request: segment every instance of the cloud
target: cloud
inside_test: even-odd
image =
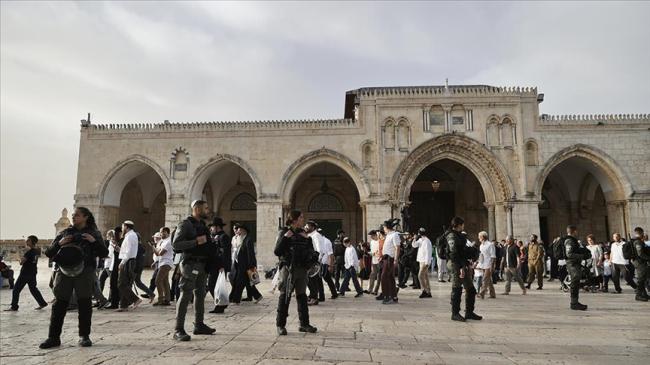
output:
[[[342,118],[344,92],[358,87],[443,84],[447,76],[452,84],[484,83],[499,86],[536,86],[547,96],[541,111],[548,114],[591,113],[647,113],[650,108],[650,26],[647,20],[650,3],[496,2],[123,2],[0,2],[0,92],[2,195],[0,237],[21,237],[35,228],[38,236],[52,236],[52,226],[64,206],[71,207],[75,189],[80,119],[91,111],[95,123],[151,123],[167,119],[177,122],[236,120]],[[16,212],[24,201],[38,209],[33,223],[23,221]]]

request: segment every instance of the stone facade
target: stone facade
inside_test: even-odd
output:
[[[615,231],[629,232],[635,225],[649,228],[650,214],[650,131],[649,115],[540,116],[537,88],[447,85],[422,87],[364,88],[347,92],[344,119],[320,120],[100,125],[82,122],[76,205],[86,206],[96,213],[101,229],[107,230],[131,218],[143,235],[152,234],[160,225],[174,226],[189,213],[189,203],[194,199],[205,198],[216,215],[231,223],[239,220],[254,223],[260,263],[266,266],[276,263],[272,252],[279,220],[290,209],[303,209],[307,218],[319,220],[329,227],[341,226],[354,241],[365,239],[364,232],[377,227],[383,220],[400,215],[400,207],[406,203],[419,213],[410,220],[435,232],[450,223],[439,218],[450,212],[466,217],[470,238],[483,229],[499,239],[510,233],[524,240],[530,233],[539,233],[548,239],[572,223],[577,225],[581,235],[593,232],[600,241]],[[421,220],[428,213],[432,221]]]

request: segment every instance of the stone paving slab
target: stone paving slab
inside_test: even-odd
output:
[[[450,321],[449,283],[439,283],[432,277],[433,299],[418,299],[419,291],[407,289],[401,291],[399,304],[383,305],[369,295],[356,299],[352,297],[326,301],[310,308],[311,323],[320,329],[316,334],[299,333],[295,301],[291,304],[287,327],[289,336],[276,336],[275,325],[277,295],[266,294],[271,285],[269,280],[262,281],[259,288],[265,297],[259,304],[248,303],[229,307],[223,315],[206,314],[206,323],[216,328],[217,334],[210,336],[194,336],[190,342],[178,343],[172,340],[175,307],[152,307],[146,302],[137,310],[124,313],[93,311],[93,348],[77,347],[77,312],[68,312],[60,349],[38,350],[38,345],[47,335],[50,308],[34,312],[36,304],[27,289],[22,292],[19,312],[0,312],[0,364],[24,365],[39,364],[141,364],[147,362],[159,365],[230,364],[345,364],[362,363],[395,364],[613,364],[621,363],[650,364],[650,303],[635,303],[632,290],[624,286],[624,295],[610,295],[602,293],[581,293],[581,301],[590,306],[587,312],[569,311],[569,297],[550,284],[542,291],[531,291],[528,296],[512,295],[477,301],[477,313],[484,315],[484,320],[459,323]],[[47,285],[50,271],[41,266],[38,279],[39,287],[47,301],[53,297]],[[1,289],[0,300],[4,310],[10,302],[11,290]],[[190,307],[187,322],[190,331],[194,316]],[[145,271],[143,281],[147,283],[152,271]],[[208,311],[212,305],[209,297],[205,304]],[[502,292],[503,283],[498,283],[497,293]]]

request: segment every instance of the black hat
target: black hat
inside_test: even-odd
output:
[[[249,228],[244,224],[239,224],[239,227],[237,228],[246,230],[247,233],[250,232]]]
[[[319,227],[317,223],[313,221],[308,221],[308,223],[307,224],[317,228]]]
[[[226,223],[219,217],[215,217],[217,218],[213,218],[212,223],[211,223],[207,226],[217,226],[222,227],[226,226]]]
[[[384,229],[381,229],[375,232],[380,233],[383,235],[386,236],[386,233],[382,230]]]
[[[338,229],[336,233],[337,235],[344,234],[345,232],[344,230],[340,229]]]
[[[394,221],[391,219],[384,221],[383,224],[384,225],[388,228],[392,229],[394,226]]]
[[[234,228],[239,228],[243,225],[240,223],[235,223],[233,224]]]
[[[370,230],[372,231],[369,231],[368,235],[370,236],[378,234],[376,233],[378,232],[374,230]]]

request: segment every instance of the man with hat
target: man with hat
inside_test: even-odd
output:
[[[176,318],[175,331],[173,338],[178,341],[188,341],[192,338],[184,331],[185,319],[190,298],[193,293],[195,318],[193,335],[212,335],[216,330],[204,324],[204,303],[206,294],[207,276],[206,270],[209,264],[213,260],[215,248],[204,220],[208,218],[210,211],[207,201],[196,200],[191,203],[192,214],[178,224],[172,245],[173,250],[177,252],[182,251],[182,257],[179,265],[181,274],[178,285],[181,293],[176,306]]]
[[[250,229],[245,224],[241,224],[239,228],[239,235],[242,237],[238,240],[235,255],[235,268],[236,272],[235,277],[235,285],[231,293],[232,301],[235,305],[239,305],[242,299],[242,294],[244,289],[247,288],[252,295],[256,304],[263,299],[263,297],[256,287],[250,284],[249,270],[256,270],[257,264],[256,260],[254,243],[248,234]]]
[[[223,228],[226,224],[220,217],[215,217],[209,226],[211,235],[213,240],[217,246],[215,258],[209,277],[208,284],[208,289],[213,297],[215,299],[215,286],[220,273],[224,273],[224,275],[231,271],[231,239],[226,233]],[[224,313],[229,303],[219,303],[210,313]]]
[[[139,241],[134,228],[134,223],[128,219],[122,226],[122,231],[124,235],[124,239],[119,254],[119,258],[121,261],[118,268],[118,287],[120,294],[120,307],[115,311],[122,312],[128,311],[128,306],[133,303],[133,309],[135,309],[140,305],[142,301],[132,290],[132,281],[135,276],[135,267]]]
[[[341,277],[345,272],[345,252],[346,248],[342,240],[345,238],[345,231],[339,228],[336,233],[337,237],[333,243],[334,266],[334,270],[333,274],[337,291],[341,290],[340,289],[340,281]]]
[[[394,230],[394,224],[392,219],[384,221],[383,226],[386,233],[386,238],[383,247],[383,253],[382,260],[383,266],[381,278],[381,286],[384,297],[382,304],[398,303],[397,293],[397,289],[395,281],[394,269],[398,265],[400,250],[400,239],[398,235]]]

